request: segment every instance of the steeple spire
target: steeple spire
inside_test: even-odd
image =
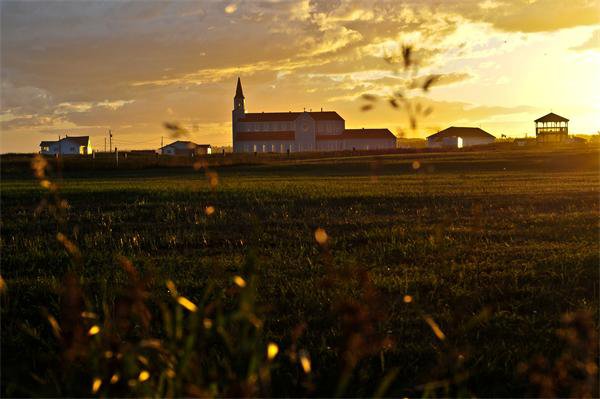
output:
[[[235,97],[233,98],[240,98],[244,99],[243,91],[241,83],[240,77],[238,77],[236,91]]]

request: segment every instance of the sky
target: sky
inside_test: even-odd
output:
[[[0,6],[0,152],[36,152],[41,140],[51,140],[63,135],[90,135],[93,147],[102,151],[109,128],[119,149],[150,149],[172,140],[163,123],[177,123],[188,131],[186,139],[215,146],[231,145],[231,113],[237,77],[242,77],[247,112],[335,110],[346,120],[346,128],[385,127],[403,137],[423,137],[449,126],[478,126],[498,137],[534,135],[533,120],[551,111],[570,119],[570,133],[592,134],[600,131],[600,0],[422,0],[352,1],[330,0],[267,1],[45,1],[1,1]],[[401,90],[414,106],[433,110],[428,116],[420,116],[415,130],[411,128],[404,108],[391,108],[386,98]],[[411,78],[421,81],[431,74],[440,77],[427,93],[410,87]],[[399,62],[403,45],[413,48],[415,64],[407,71]],[[370,111],[363,111],[365,93],[379,99]]]

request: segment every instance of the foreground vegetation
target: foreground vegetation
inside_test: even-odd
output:
[[[599,155],[596,149],[537,151],[509,151],[318,158],[249,166],[240,165],[208,170],[202,165],[184,170],[160,169],[56,173],[37,163],[38,178],[4,174],[2,184],[2,375],[2,395],[133,395],[240,396],[244,395],[391,396],[471,395],[486,396],[556,395],[597,396]]]

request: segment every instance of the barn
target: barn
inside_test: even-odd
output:
[[[427,143],[429,148],[460,148],[479,145],[484,145],[493,143],[496,138],[494,136],[480,128],[468,127],[456,127],[452,126],[427,137]]]

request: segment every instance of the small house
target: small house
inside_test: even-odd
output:
[[[190,141],[181,141],[179,140],[162,147],[158,151],[159,154],[175,156],[184,156],[191,157],[211,154],[211,148],[210,144],[197,144]]]
[[[429,148],[460,148],[478,145],[484,145],[493,143],[496,138],[492,135],[479,128],[469,127],[456,127],[452,126],[427,137],[427,143]]]
[[[40,153],[46,155],[85,155],[92,154],[92,148],[89,136],[67,136],[56,141],[42,141],[40,144]]]

